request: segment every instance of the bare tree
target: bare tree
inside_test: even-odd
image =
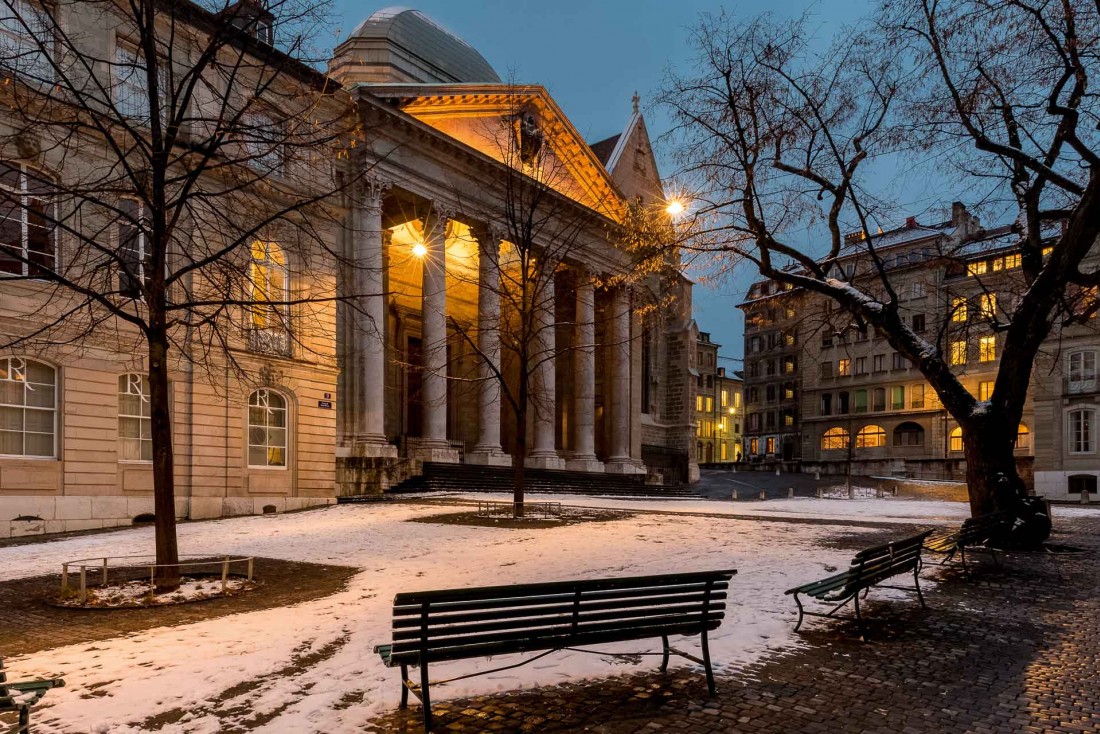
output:
[[[315,330],[325,331],[336,296],[335,277],[289,279],[288,255],[303,275],[334,270],[338,196],[354,176],[336,176],[335,164],[354,144],[357,133],[350,106],[326,77],[313,69],[310,44],[328,19],[329,3],[288,0],[197,3],[147,0],[38,3],[31,0],[2,0],[0,68],[7,82],[0,91],[7,111],[0,123],[2,231],[0,265],[7,287],[24,280],[32,303],[43,304],[32,326],[15,333],[4,346],[83,347],[93,343],[118,352],[147,355],[158,564],[178,562],[174,515],[174,467],[168,379],[173,366],[246,368],[235,355],[244,350],[281,356],[314,348]],[[178,568],[162,565],[156,586],[168,590],[179,584]]]
[[[697,209],[708,223],[686,247],[752,263],[763,276],[838,303],[858,325],[873,328],[919,369],[962,429],[972,512],[981,514],[997,507],[1030,516],[1012,450],[1036,356],[1054,328],[1096,307],[1080,301],[1100,278],[1087,259],[1100,231],[1100,139],[1097,132],[1097,102],[1088,85],[1097,78],[1098,6],[1083,0],[907,0],[887,3],[868,27],[845,30],[823,51],[807,17],[793,23],[764,16],[741,22],[725,15],[704,16],[694,38],[697,55],[692,73],[670,75],[662,99],[676,117],[685,171],[699,186]],[[965,389],[945,341],[926,338],[907,324],[890,268],[872,234],[896,214],[875,192],[891,174],[905,171],[939,176],[985,204],[988,211],[1011,215],[1010,239],[1022,257],[1017,298],[985,322],[1003,343],[993,394],[983,401]],[[936,257],[961,265],[967,261],[967,245],[979,232],[944,239]],[[856,253],[871,269],[862,279],[838,273],[837,262]],[[849,240],[845,231],[867,233]]]

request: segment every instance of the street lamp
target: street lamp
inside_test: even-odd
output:
[[[675,218],[681,215],[685,210],[685,205],[680,199],[672,199],[666,202],[666,213],[671,217]]]
[[[415,256],[419,258],[423,258],[427,253],[427,249],[425,245],[421,242],[417,242],[412,248],[412,252]]]

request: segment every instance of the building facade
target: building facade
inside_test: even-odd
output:
[[[542,86],[505,84],[476,50],[415,10],[387,9],[368,17],[337,49],[327,77],[302,67],[296,73],[339,90],[325,104],[343,104],[358,120],[363,139],[339,165],[363,181],[329,212],[337,225],[319,232],[320,251],[296,261],[274,242],[257,242],[250,270],[294,293],[320,294],[317,308],[293,308],[286,318],[300,330],[292,339],[258,321],[260,308],[241,304],[233,317],[245,324],[226,352],[195,344],[203,363],[180,359],[171,374],[178,517],[192,518],[279,511],[333,502],[336,495],[376,493],[420,471],[424,461],[506,464],[517,449],[514,410],[506,398],[518,368],[500,341],[508,337],[508,279],[514,275],[517,229],[508,216],[515,191],[537,191],[541,231],[532,240],[539,262],[554,261],[538,292],[534,406],[529,419],[526,463],[536,467],[603,472],[659,474],[668,481],[687,480],[694,472],[691,285],[684,277],[631,279],[631,258],[614,237],[628,205],[664,207],[659,175],[637,100],[622,133],[589,146]],[[153,510],[144,348],[136,335],[105,328],[76,349],[57,345],[0,352],[0,407],[7,423],[0,432],[0,535],[121,525]],[[48,289],[25,277],[0,282],[0,330],[6,338],[33,332],[56,304]],[[62,166],[60,148],[2,152],[16,179],[28,170],[73,171],[75,159]],[[65,21],[96,31],[85,34],[97,54],[109,59],[125,39],[72,4]],[[640,317],[646,302],[663,306]]]

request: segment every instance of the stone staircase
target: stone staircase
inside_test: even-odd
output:
[[[688,487],[676,486],[646,485],[644,475],[627,475],[536,469],[527,469],[525,475],[525,489],[527,493],[546,493],[600,496],[680,498],[698,497]],[[423,466],[423,473],[407,480],[387,491],[386,495],[423,492],[491,492],[510,493],[513,489],[513,471],[511,467],[503,467],[426,462]],[[354,501],[356,498],[339,498],[339,501]]]

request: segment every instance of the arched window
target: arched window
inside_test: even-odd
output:
[[[255,240],[251,247],[250,281],[251,287],[251,326],[256,329],[283,329],[286,325],[286,321],[289,281],[289,273],[283,249],[276,243],[267,241]]]
[[[849,442],[849,435],[847,431],[840,427],[834,427],[829,429],[823,434],[820,447],[824,450],[847,449]]]
[[[924,429],[917,423],[909,421],[900,424],[895,428],[893,436],[893,446],[900,447],[906,446],[911,447],[924,445]]]
[[[949,451],[954,452],[961,452],[964,450],[963,441],[963,435],[961,427],[956,427],[949,432]]]
[[[119,375],[118,383],[119,417],[118,453],[119,461],[135,461],[152,462],[151,418],[149,382],[146,376],[132,373]]]
[[[249,398],[248,425],[248,465],[255,467],[285,467],[287,452],[287,400],[277,392],[264,388],[252,392]]]
[[[867,425],[860,429],[856,436],[855,448],[876,448],[886,446],[886,435],[885,431],[881,426],[875,425]]]
[[[0,273],[33,277],[43,276],[56,267],[56,242],[55,223],[57,219],[54,185],[50,179],[20,163],[0,162]]]
[[[52,458],[56,457],[56,402],[57,380],[56,369],[46,364],[19,357],[0,358],[0,455],[10,456]]]
[[[1031,436],[1029,428],[1025,424],[1021,422],[1018,427],[1017,436],[1015,444],[1015,449],[1020,450],[1031,450]]]

